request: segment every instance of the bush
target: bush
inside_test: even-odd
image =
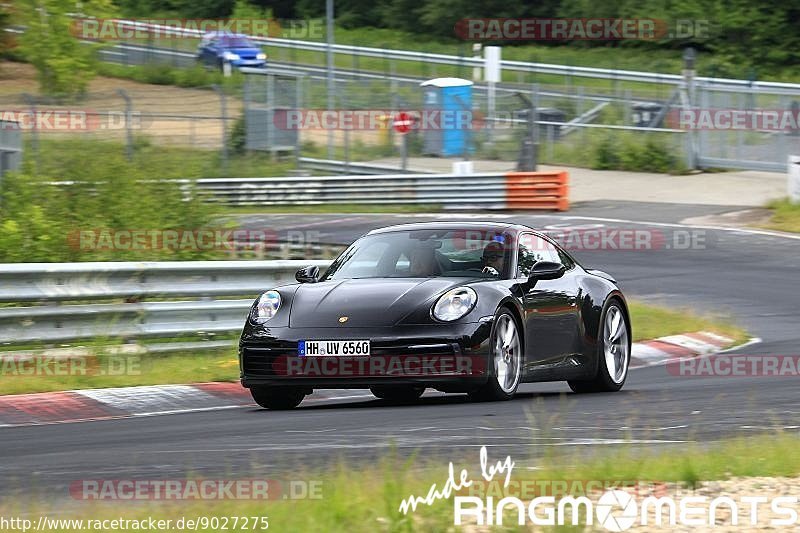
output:
[[[229,133],[228,144],[231,153],[236,154],[241,154],[245,152],[246,144],[246,120],[243,112],[235,121]]]
[[[108,150],[100,157],[93,157],[81,150],[74,158],[64,157],[58,173],[49,172],[34,176],[26,164],[21,172],[6,174],[0,194],[0,262],[41,262],[131,260],[187,260],[220,257],[219,251],[192,249],[167,250],[128,246],[94,249],[80,246],[81,231],[156,230],[195,230],[211,227],[211,210],[194,195],[188,200],[177,183],[154,180],[151,173],[136,162],[127,162],[121,150]],[[73,185],[56,185],[53,181],[76,180]]]
[[[651,134],[639,135],[606,135],[596,142],[594,149],[594,155],[591,168],[598,170],[619,170],[677,174],[685,172],[686,168],[680,155],[673,155],[674,150],[663,141],[663,137],[657,137]]]
[[[137,81],[150,84],[163,85],[175,85],[177,78],[177,69],[169,65],[163,64],[147,64],[140,68],[136,74]]]
[[[595,147],[594,161],[591,168],[598,170],[610,170],[619,169],[621,166],[618,149],[615,142],[609,137],[605,137]]]

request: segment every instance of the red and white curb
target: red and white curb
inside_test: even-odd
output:
[[[638,368],[665,364],[670,360],[678,358],[698,357],[717,353],[730,347],[735,341],[730,338],[710,332],[698,332],[668,336],[637,343],[633,343],[632,348],[630,368]]]
[[[234,382],[213,382],[190,385],[161,385],[79,390],[0,396],[0,428],[73,422],[93,421],[228,409],[255,405],[248,390]],[[304,401],[373,397],[367,390],[319,390]]]
[[[189,385],[162,385],[80,390],[0,396],[0,427],[11,427],[151,416],[228,409],[255,405],[248,391],[235,382],[213,382]],[[664,337],[632,345],[631,369],[664,364],[670,360],[681,357],[698,357],[719,352],[733,344],[733,339],[707,332],[700,332]],[[367,390],[318,390],[305,401],[354,399],[373,397]]]

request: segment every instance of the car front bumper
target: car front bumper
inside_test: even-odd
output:
[[[236,67],[245,67],[258,68],[262,68],[266,66],[266,60],[245,60],[242,59],[238,60],[231,61],[231,64]]]
[[[475,388],[486,382],[491,326],[491,319],[481,322],[457,324],[346,328],[267,328],[248,324],[241,338],[239,348],[240,379],[244,387],[264,385],[293,386],[308,388],[363,388],[381,384],[422,386],[455,390]],[[303,340],[369,340],[371,345],[370,356],[298,356],[298,343]]]

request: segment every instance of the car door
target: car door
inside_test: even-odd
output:
[[[516,277],[519,281],[526,325],[525,343],[528,365],[542,365],[555,364],[580,351],[580,337],[578,304],[580,296],[574,265],[569,261],[565,262],[555,245],[545,238],[534,233],[524,233],[519,236],[517,251]],[[529,282],[528,278],[534,264],[539,261],[550,261],[564,264],[567,269],[564,275],[557,279]]]

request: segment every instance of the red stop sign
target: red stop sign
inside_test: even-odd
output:
[[[393,122],[393,127],[397,132],[402,134],[406,133],[410,131],[414,123],[413,117],[408,113],[404,112],[400,112],[395,115]]]

